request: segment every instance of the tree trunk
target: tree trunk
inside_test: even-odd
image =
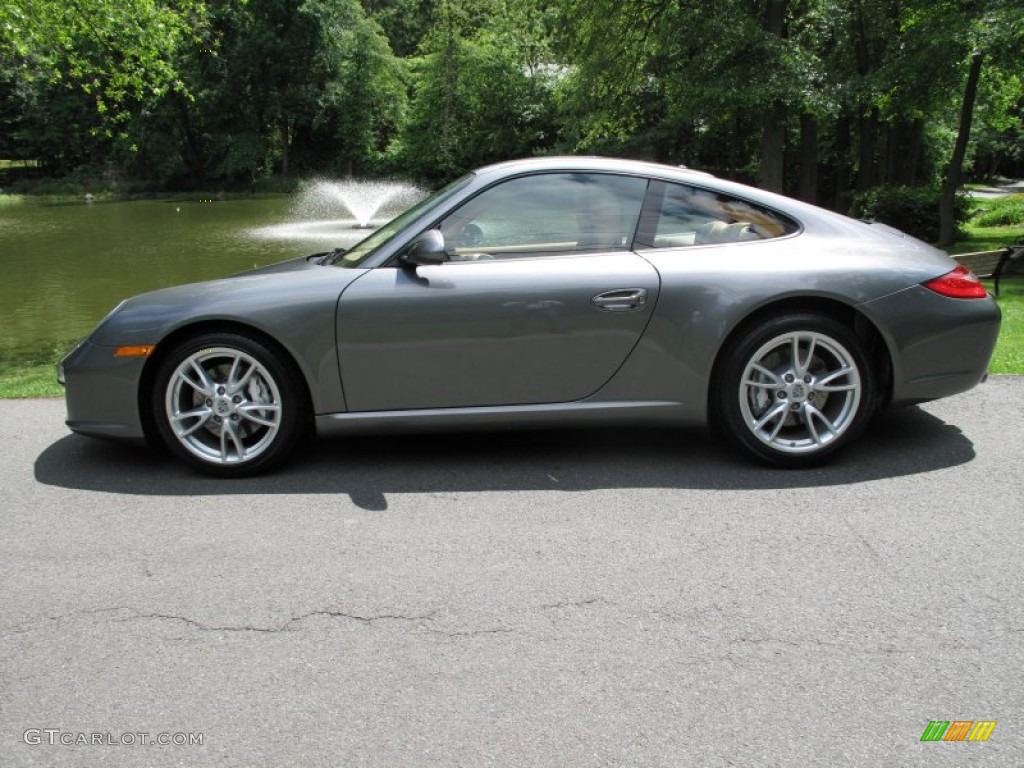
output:
[[[958,133],[953,153],[943,185],[940,207],[940,227],[939,246],[944,247],[950,245],[956,237],[955,204],[955,195],[960,184],[962,167],[970,134],[975,100],[983,57],[981,52],[975,51],[971,58],[960,116]]]
[[[769,106],[762,120],[761,168],[761,186],[769,191],[782,192],[784,184],[785,117],[786,113],[784,105],[777,98]],[[765,32],[781,39],[785,36],[785,16],[788,0],[768,0],[764,25]]]
[[[914,186],[918,177],[923,137],[923,121],[916,119],[899,118],[887,126],[884,159],[885,174],[882,179],[883,184],[893,186]]]
[[[920,170],[924,137],[924,121],[919,118],[908,123],[908,137],[905,149],[904,169],[905,175],[902,183],[908,186],[916,186]]]
[[[777,103],[766,113],[762,128],[761,167],[761,187],[768,190],[781,193],[783,189],[784,173],[785,111],[781,104]]]
[[[817,120],[813,115],[803,114],[800,119],[801,136],[800,141],[798,198],[802,200],[813,204],[817,204],[817,154],[818,132]]]
[[[876,157],[879,117],[877,108],[872,108],[869,113],[858,118],[858,131],[859,157],[856,189],[857,193],[864,193],[873,187],[876,183],[877,178]]]
[[[287,119],[282,119],[279,127],[282,153],[281,158],[281,172],[283,176],[287,176],[290,171],[290,149],[292,136],[289,127],[289,123]]]
[[[850,188],[851,176],[850,149],[852,144],[850,119],[847,113],[843,112],[838,119],[835,128],[835,151],[836,155],[835,178],[835,193],[834,210],[843,213],[848,213],[851,208],[851,192]]]
[[[175,109],[176,116],[181,129],[182,137],[181,156],[193,183],[198,188],[202,188],[206,181],[206,164],[203,144],[194,126],[188,103],[180,93],[173,91],[172,99]]]
[[[901,118],[897,118],[885,126],[883,133],[884,137],[884,145],[881,182],[885,185],[894,186],[906,185],[907,165],[907,160],[905,152],[905,143],[907,139],[907,122]]]

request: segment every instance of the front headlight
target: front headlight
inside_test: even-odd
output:
[[[56,365],[56,376],[58,383],[62,386],[66,386],[65,365],[70,359],[83,345],[86,341],[82,340],[77,343],[65,354],[62,357]]]
[[[124,299],[115,306],[96,326],[88,336],[91,337],[106,323],[127,303],[127,299]]]
[[[103,318],[84,339],[75,344],[61,359],[56,365],[56,376],[58,383],[62,386],[66,386],[65,365],[68,361],[82,346],[88,338],[90,338],[123,307],[127,299],[121,301],[110,311],[106,314]]]

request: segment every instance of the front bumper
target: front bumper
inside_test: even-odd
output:
[[[58,365],[58,380],[64,384],[67,413],[66,425],[74,432],[90,436],[126,440],[144,440],[145,436],[139,406],[139,385],[146,358],[138,357],[115,357],[113,347],[99,346],[87,340],[76,347]]]

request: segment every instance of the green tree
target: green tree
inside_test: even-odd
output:
[[[395,55],[402,58],[415,55],[425,35],[429,31],[434,0],[362,0],[368,16],[382,28],[388,39]]]
[[[350,175],[374,170],[395,139],[405,118],[407,72],[403,62],[394,56],[387,38],[376,22],[361,15],[345,28],[329,31],[337,69],[321,98],[326,113],[318,120],[331,131],[326,142],[333,169]]]
[[[28,72],[51,83],[63,83],[90,96],[108,131],[129,120],[132,107],[148,95],[165,93],[183,87],[173,64],[176,51],[196,38],[206,24],[202,0],[176,0],[172,3],[161,0],[6,0],[0,7],[0,56],[9,61],[17,61]]]
[[[477,165],[530,154],[553,143],[552,73],[548,66],[546,30],[542,11],[525,2],[482,3],[463,0],[445,0],[437,8],[433,25],[422,44],[421,55],[411,62],[414,93],[398,153],[399,163],[429,181],[436,182],[456,176]]]
[[[133,121],[131,132],[140,146],[134,165],[141,173],[179,174],[191,185],[221,182],[250,184],[270,173],[361,172],[371,168],[396,131],[404,111],[405,88],[401,63],[394,57],[380,28],[367,17],[357,0],[248,0],[221,0],[209,6],[210,32],[207,40],[182,57],[179,67],[191,98],[183,99],[173,92],[156,101]],[[181,162],[167,162],[169,146]]]
[[[648,138],[645,154],[662,161],[694,163],[742,176],[761,175],[768,186],[780,187],[785,131],[784,113],[800,113],[808,96],[808,71],[816,68],[814,57],[802,47],[807,37],[790,34],[793,15],[804,6],[785,0],[725,0],[715,5],[688,0],[565,0],[564,15],[574,20],[562,46],[570,73],[562,90],[579,148],[607,145],[607,141],[627,141],[639,132]]]
[[[796,194],[812,202],[824,199],[843,211],[849,207],[852,195],[880,185],[935,184],[950,158],[971,51],[980,46],[991,56],[996,48],[1005,53],[1019,51],[1022,8],[1010,0],[727,0],[712,5],[689,0],[561,0],[565,32],[561,48],[568,73],[561,88],[565,134],[574,148],[618,151],[700,166]],[[963,129],[959,155],[969,154]],[[1002,104],[1013,102],[1002,89]]]
[[[943,180],[940,210],[940,228],[939,245],[944,246],[951,244],[956,237],[955,196],[961,182],[964,163],[967,154],[980,80],[987,60],[989,69],[998,77],[999,71],[1008,72],[1013,76],[1019,73],[1020,60],[1019,51],[1024,42],[1024,9],[1017,3],[1004,0],[977,0],[963,3],[949,2],[953,13],[958,11],[967,15],[960,50],[970,45],[969,55],[963,56],[961,66],[966,68],[956,139]],[[926,12],[934,12],[934,8],[928,7]]]

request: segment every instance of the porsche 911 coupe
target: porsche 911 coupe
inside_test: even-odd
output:
[[[967,391],[984,380],[1000,326],[1000,310],[978,279],[944,253],[884,225],[858,221],[774,194],[682,168],[614,159],[563,157],[508,162],[471,172],[414,206],[352,247],[300,258],[230,277],[151,292],[120,303],[58,366],[58,379],[66,385],[67,425],[76,433],[105,438],[157,441],[195,468],[219,476],[252,475],[277,465],[307,436],[368,432],[652,422],[663,425],[709,425],[737,448],[773,466],[800,467],[820,462],[851,442],[879,409],[927,401]]]

